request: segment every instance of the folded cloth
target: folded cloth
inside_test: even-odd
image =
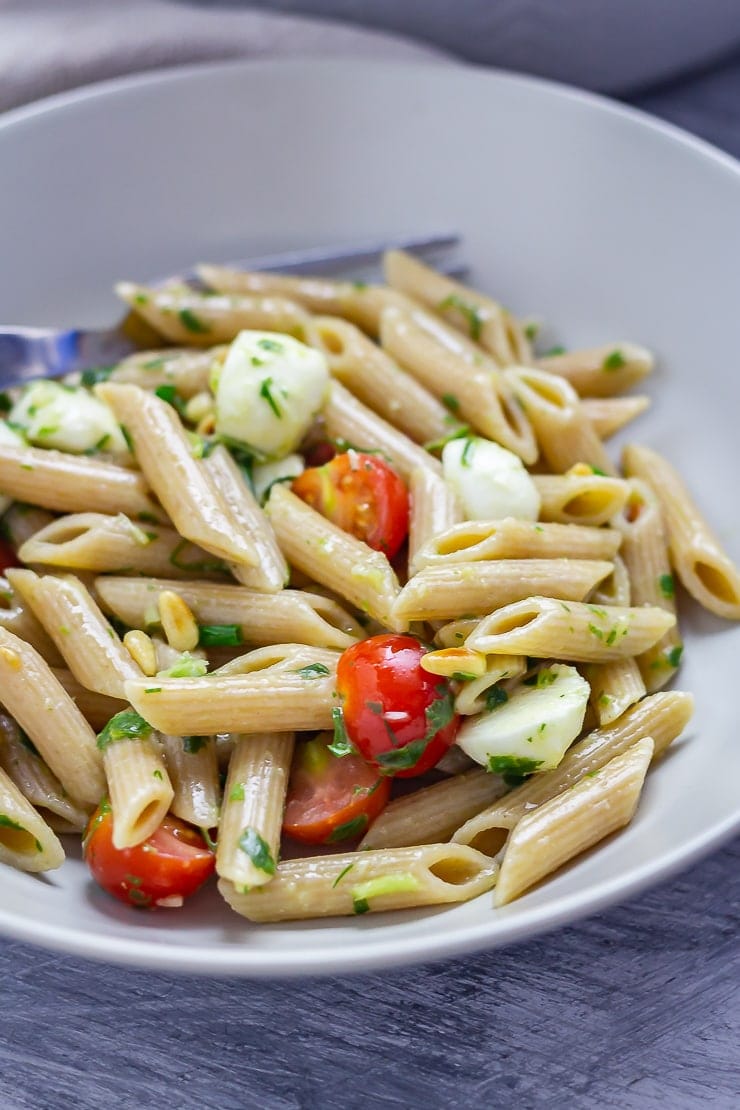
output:
[[[49,95],[119,75],[181,64],[239,58],[346,55],[404,60],[444,60],[445,55],[434,48],[416,44],[394,35],[356,28],[324,20],[280,15],[248,10],[191,8],[162,0],[0,0],[0,111]]]

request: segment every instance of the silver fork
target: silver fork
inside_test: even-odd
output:
[[[40,377],[53,377],[98,366],[110,365],[136,350],[136,346],[123,330],[125,316],[113,326],[105,329],[58,329],[0,325],[0,389]],[[384,250],[403,249],[415,254],[446,274],[459,274],[464,270],[448,256],[459,243],[459,237],[452,233],[390,241],[368,241],[334,247],[323,247],[244,259],[226,264],[237,269],[285,272],[295,274],[318,274],[339,276],[351,269],[353,277],[371,280],[378,277],[379,263]],[[196,288],[203,288],[194,270],[163,280],[184,282]]]

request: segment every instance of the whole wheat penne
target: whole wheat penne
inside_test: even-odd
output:
[[[146,628],[159,624],[157,600],[160,593],[167,590],[177,591],[202,625],[235,625],[244,644],[255,645],[294,642],[341,650],[364,636],[362,628],[347,612],[331,599],[317,593],[297,590],[285,590],[278,594],[267,594],[234,585],[154,579],[133,579],[110,576],[96,579],[95,588],[102,605],[131,628]]]
[[[536,559],[503,559],[484,562],[466,562],[426,568],[410,579],[398,595],[393,611],[396,622],[420,620],[440,620],[453,618],[461,614],[481,615],[547,591],[550,596],[571,600],[581,600],[611,571],[612,563],[592,560]],[[523,654],[513,646],[506,654]]]
[[[439,531],[417,552],[414,565],[416,569],[499,559],[558,558],[612,560],[620,546],[622,534],[612,529],[553,523],[541,524],[509,517],[498,521],[465,521],[443,531]]]
[[[412,471],[409,480],[409,518],[408,561],[409,573],[414,574],[420,567],[416,556],[439,534],[445,532],[459,522],[462,513],[453,489],[440,475],[434,473],[426,467],[419,467]]]
[[[310,319],[306,327],[306,341],[324,353],[331,374],[365,405],[418,444],[442,439],[451,432],[458,423],[453,412],[411,376],[399,367],[386,353],[350,322],[336,317],[321,316]]]
[[[258,733],[238,739],[231,756],[224,792],[224,803],[219,829],[216,869],[220,877],[230,880],[237,887],[261,887],[272,880],[277,868],[284,807],[295,737],[292,732]]]
[[[154,390],[164,385],[174,386],[178,396],[184,400],[188,400],[209,388],[209,376],[214,361],[223,357],[227,348],[222,345],[202,350],[195,350],[190,347],[143,351],[137,352],[117,364],[108,376],[109,381],[137,385],[144,389]]]
[[[253,892],[240,893],[233,883],[221,878],[218,889],[233,910],[253,921],[274,921],[357,914],[465,901],[491,889],[496,879],[498,865],[480,853],[459,845],[435,844],[431,845],[341,854],[286,861],[280,864],[271,882]]]
[[[161,521],[165,519],[160,506],[154,500],[142,474],[124,467],[85,456],[77,456],[52,450],[0,444],[0,490],[16,500],[60,512],[80,512],[93,511],[111,514],[122,512],[133,519]]]
[[[125,702],[121,699],[114,698],[91,690],[81,684],[68,668],[52,666],[51,670],[55,677],[80,710],[93,729],[98,731],[117,713],[125,707]]]
[[[590,596],[589,600],[591,604],[599,606],[631,606],[632,599],[630,579],[625,563],[618,553],[613,559],[613,567],[611,572],[594,590]]]
[[[645,348],[629,342],[620,342],[615,344],[570,351],[561,354],[542,357],[537,360],[537,366],[549,373],[555,374],[567,380],[582,397],[609,397],[627,390],[639,382],[653,370],[655,360],[652,354]]]
[[[658,641],[675,622],[674,615],[656,607],[596,606],[576,601],[565,601],[551,597],[531,596],[527,599],[509,604],[483,619],[468,639],[465,646],[484,653],[520,654],[532,657],[581,662],[602,662],[640,654]]]
[[[327,434],[332,438],[346,441],[360,451],[366,450],[381,452],[407,483],[413,470],[422,467],[440,474],[441,468],[438,460],[364,405],[337,381],[331,381],[323,410],[323,416]]]
[[[645,696],[647,690],[635,658],[627,657],[602,664],[586,664],[583,669],[583,673],[591,688],[590,701],[600,726],[604,726],[616,720],[631,706]]]
[[[689,693],[673,691],[650,695],[634,705],[610,726],[596,729],[574,744],[566,753],[560,764],[552,770],[536,774],[489,807],[470,819],[458,829],[453,838],[456,842],[470,844],[491,855],[495,855],[503,845],[509,832],[523,816],[601,768],[613,758],[621,754],[647,735],[654,741],[653,759],[657,759],[684,730],[693,713],[694,699]]]
[[[507,381],[524,409],[533,428],[544,460],[550,469],[556,473],[563,473],[575,463],[585,463],[608,475],[616,475],[615,468],[582,407],[577,393],[566,380],[544,371],[526,367],[516,367],[503,372]]]
[[[227,569],[205,550],[182,539],[173,529],[151,524],[137,524],[122,513],[115,516],[93,513],[70,514],[56,519],[29,538],[19,550],[19,558],[26,563],[117,573],[133,572],[152,575],[167,575],[178,578],[198,574],[207,577]]]
[[[540,517],[542,521],[588,525],[597,527],[609,522],[624,507],[629,491],[628,483],[621,479],[595,473],[590,466],[576,467],[564,475],[531,475],[541,499]]]
[[[46,763],[70,795],[87,804],[96,805],[106,789],[101,756],[96,746],[95,733],[41,656],[29,644],[0,628],[0,697],[5,708],[30,738]]]
[[[339,658],[339,652],[295,643],[282,643],[254,649],[240,655],[223,664],[214,675],[242,675],[255,674],[271,667],[272,674],[278,669],[291,673],[299,673],[305,678],[315,678],[334,671]]]
[[[53,642],[33,614],[30,608],[6,578],[0,577],[0,627],[32,645],[41,656],[52,665],[61,665],[62,658]]]
[[[161,749],[150,734],[150,729],[148,734],[133,738],[117,739],[106,744],[103,753],[104,766],[113,817],[113,846],[121,850],[147,841],[159,826],[169,810],[174,794]]]
[[[56,869],[64,862],[65,854],[61,844],[54,833],[6,773],[0,768],[0,862],[24,871],[35,873]]]
[[[290,563],[316,581],[330,588],[393,631],[406,631],[407,620],[394,612],[394,604],[399,594],[398,580],[385,555],[379,551],[372,550],[363,542],[336,526],[282,485],[273,485],[265,510],[275,531],[280,547]]]
[[[652,738],[643,738],[599,769],[593,777],[582,779],[570,789],[541,805],[530,814],[525,814],[511,833],[504,852],[494,900],[496,906],[505,905],[567,862],[630,822],[636,809],[654,749]]]
[[[591,398],[581,398],[581,404],[582,408],[598,437],[603,440],[612,436],[645,412],[650,405],[650,398],[646,395],[634,395],[625,397]]]
[[[0,766],[12,780],[24,796],[36,809],[63,819],[71,831],[81,832],[87,823],[90,807],[73,799],[44,762],[39,753],[12,718],[0,713]]]
[[[194,458],[187,435],[174,409],[159,398],[133,385],[121,385],[108,382],[98,385],[96,389],[128,431],[134,446],[137,459],[149,483],[157,494],[180,535],[228,562],[256,566],[258,559],[253,544],[230,510],[201,460]]]
[[[289,333],[301,339],[307,314],[303,308],[295,302],[281,297],[238,295],[206,295],[182,286],[163,287],[156,289],[123,281],[116,286],[116,293],[157,332],[172,343],[197,347],[207,347],[232,341],[242,329],[254,329]]]
[[[723,548],[695,503],[676,469],[658,453],[647,448],[629,444],[623,452],[623,466],[628,476],[643,479],[654,491],[661,503],[667,534],[671,561],[684,587],[703,606],[717,615],[732,620],[740,619],[740,572]]]
[[[452,621],[439,625],[436,629],[434,639],[435,644],[442,648],[456,648],[464,644],[467,639],[480,622],[481,617],[471,617]]]
[[[126,684],[126,695],[136,710],[160,732],[177,735],[203,735],[227,732],[276,732],[332,728],[333,720],[335,670],[325,664],[319,669],[307,664],[290,671],[279,663],[250,673],[216,673],[199,678],[170,679],[166,678],[132,680]]]
[[[31,505],[21,504],[12,504],[2,517],[3,528],[7,535],[12,546],[18,551],[28,539],[53,522],[53,515],[44,510]]]
[[[337,281],[322,277],[285,275],[273,273],[237,271],[218,266],[202,264],[197,268],[200,277],[211,289],[246,296],[287,298],[312,312],[347,318],[372,336],[377,336],[381,311],[390,304],[404,304],[408,301],[403,295],[382,285],[348,281]]]
[[[244,585],[254,589],[272,593],[280,591],[288,583],[289,569],[268,519],[246,483],[238,467],[225,447],[219,446],[203,461],[204,468],[229,509],[233,518],[243,534],[247,536],[256,559],[254,565],[232,564],[232,573]]]
[[[514,452],[530,465],[537,459],[537,450],[533,432],[528,420],[514,398],[511,386],[491,358],[467,345],[465,339],[441,321],[419,310],[406,311],[393,308],[384,313],[381,322],[381,343],[384,350],[428,390],[448,403],[458,415],[479,432]]]
[[[676,616],[675,585],[670,563],[660,503],[656,493],[641,478],[630,481],[631,492],[625,508],[614,521],[615,525],[623,534],[623,556],[629,579],[633,604],[638,605],[655,605]],[[664,637],[637,660],[646,687],[650,693],[664,686],[673,676],[680,662],[682,651],[681,635],[677,625],[667,631]]]
[[[84,686],[98,693],[122,699],[124,682],[141,674],[115,631],[83,584],[72,575],[40,576],[29,570],[10,569],[8,573],[11,582],[31,608],[55,644],[73,675]]]
[[[219,770],[214,737],[193,735],[179,736],[160,734],[159,738],[174,794],[170,809],[172,813],[191,824],[207,829],[215,828],[219,822],[220,804]]]
[[[393,250],[385,253],[384,260],[385,275],[390,287],[397,289],[438,313],[491,354],[501,366],[517,363],[528,363],[531,359],[531,349],[519,321],[491,297],[480,293],[434,270],[406,252]]]

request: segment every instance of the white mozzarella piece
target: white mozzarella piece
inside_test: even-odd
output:
[[[245,330],[232,342],[222,367],[213,375],[212,386],[216,399],[216,430],[219,435],[242,444],[269,458],[280,458],[296,449],[323,403],[329,380],[327,363],[322,353],[289,336],[276,333]]]
[[[518,456],[492,441],[477,437],[468,437],[449,441],[443,449],[442,460],[444,478],[452,486],[468,520],[496,520],[508,517],[533,521],[538,519],[540,508],[540,496],[533,481]]]
[[[261,504],[265,499],[266,495],[273,484],[277,482],[288,481],[300,475],[305,468],[302,456],[298,454],[291,454],[280,460],[254,465],[252,469],[252,483],[255,495]]]
[[[521,684],[511,692],[507,700],[490,711],[464,721],[457,735],[457,744],[471,759],[497,773],[517,775],[552,769],[560,763],[567,749],[581,731],[589,695],[589,685],[573,666],[555,664],[540,671],[536,685]]]
[[[121,455],[129,454],[126,441],[112,412],[103,402],[81,387],[66,386],[52,381],[39,381],[31,383],[13,407],[8,418],[11,423],[23,428],[27,441],[36,446],[78,454],[98,450]]]

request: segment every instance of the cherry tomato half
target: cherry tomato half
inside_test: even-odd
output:
[[[165,904],[176,905],[197,890],[214,871],[216,857],[207,847],[199,832],[175,817],[167,816],[151,837],[141,844],[125,849],[116,849],[112,842],[113,820],[110,803],[105,799],[93,815],[87,827],[83,841],[84,857],[95,881],[106,891],[127,904],[143,908]]]
[[[386,805],[390,794],[390,779],[381,776],[358,755],[351,753],[340,758],[330,750],[331,734],[324,734],[298,745],[293,763],[287,798],[283,829],[289,836],[308,844],[333,844],[361,836]]]
[[[400,777],[416,776],[434,766],[454,740],[459,720],[454,714],[452,694],[448,679],[425,672],[419,663],[426,650],[414,637],[385,633],[354,644],[340,656],[337,671],[337,689],[342,701],[344,725],[348,738],[365,759],[385,774]]]
[[[350,451],[338,455],[324,466],[309,468],[292,482],[292,491],[339,527],[367,543],[373,549],[383,551],[391,560],[402,545],[408,532],[409,506],[408,494],[404,483],[392,467],[379,456]]]
[[[0,539],[0,575],[9,567],[18,567],[21,565],[16,556],[14,549],[7,541]]]

